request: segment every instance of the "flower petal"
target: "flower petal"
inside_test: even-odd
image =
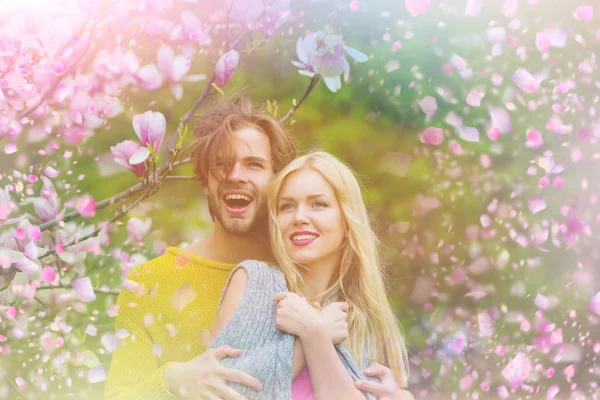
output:
[[[150,155],[150,151],[145,147],[140,147],[129,159],[129,164],[133,166],[134,165],[140,164],[146,161]]]

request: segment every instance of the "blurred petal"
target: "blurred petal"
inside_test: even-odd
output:
[[[72,281],[72,287],[75,294],[78,299],[83,302],[88,302],[93,301],[96,299],[90,278],[88,277],[84,277],[82,278],[76,279]]]

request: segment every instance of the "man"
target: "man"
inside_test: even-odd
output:
[[[241,399],[241,395],[226,385],[226,381],[240,383],[256,390],[261,390],[261,383],[246,373],[221,367],[218,362],[222,357],[239,357],[240,351],[225,346],[205,352],[211,340],[209,333],[214,321],[222,292],[230,272],[238,263],[247,259],[273,260],[267,230],[267,187],[273,176],[296,156],[296,145],[272,116],[254,111],[248,99],[243,98],[214,108],[200,118],[197,131],[198,137],[190,152],[195,164],[195,173],[201,180],[214,224],[214,230],[209,236],[184,249],[169,248],[165,254],[135,268],[125,281],[118,302],[119,309],[116,321],[117,336],[122,338],[120,346],[114,351],[106,388],[106,398],[111,400],[134,399]],[[392,372],[384,366],[374,365],[366,373],[380,377],[380,382],[356,382],[360,389],[399,400],[410,399],[390,378]]]

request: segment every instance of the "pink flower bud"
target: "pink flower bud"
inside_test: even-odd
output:
[[[215,72],[215,83],[220,87],[224,87],[231,78],[235,71],[238,65],[239,59],[239,55],[236,50],[231,50],[220,57],[216,65]]]

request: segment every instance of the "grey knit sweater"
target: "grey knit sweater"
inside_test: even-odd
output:
[[[239,268],[243,268],[248,274],[248,284],[244,295],[236,311],[209,348],[215,348],[225,344],[242,351],[242,356],[233,358],[225,358],[220,361],[222,366],[243,371],[259,379],[263,385],[263,389],[258,392],[236,383],[228,383],[228,385],[249,399],[291,399],[292,371],[292,360],[295,337],[278,329],[276,325],[276,305],[273,298],[276,293],[289,291],[283,274],[277,267],[271,267],[260,261],[248,260],[239,264],[232,270],[222,295],[221,302],[233,275]],[[345,348],[340,344],[335,347],[341,361],[353,380],[375,380],[361,373],[369,364],[369,360],[359,366]],[[376,398],[365,392],[366,399]]]

